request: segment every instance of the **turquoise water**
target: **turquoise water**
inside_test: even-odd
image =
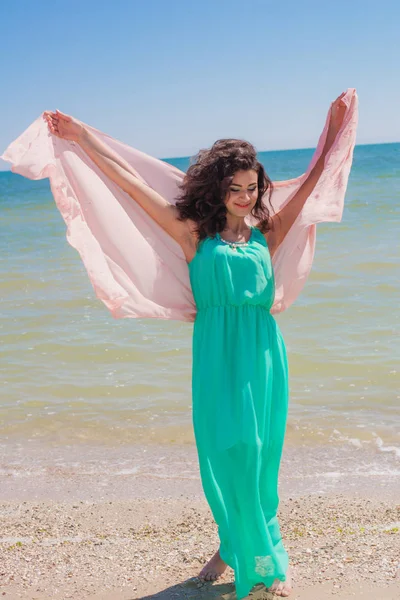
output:
[[[191,324],[174,321],[114,319],[95,296],[77,252],[66,241],[64,223],[54,203],[47,180],[31,181],[9,172],[0,172],[1,235],[0,241],[1,329],[0,423],[2,439],[10,442],[39,441],[49,445],[78,444],[122,446],[134,443],[194,443],[191,420]],[[298,301],[286,312],[276,316],[288,347],[290,376],[290,403],[287,445],[341,445],[382,449],[400,458],[398,433],[399,377],[399,306],[400,144],[356,146],[342,222],[318,224],[316,253],[312,273]],[[289,179],[304,172],[314,150],[263,152],[259,155],[272,179]],[[190,158],[167,159],[177,167],[186,170]]]

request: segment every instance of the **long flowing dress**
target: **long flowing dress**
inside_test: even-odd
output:
[[[196,254],[189,264],[190,279],[197,310],[193,331],[192,397],[193,405],[193,423],[203,490],[218,527],[221,557],[234,570],[237,599],[245,598],[256,583],[264,583],[268,588],[276,578],[285,581],[289,558],[282,542],[277,515],[278,499],[278,475],[286,426],[288,403],[288,365],[285,344],[279,328],[270,310],[274,300],[275,284],[271,259],[265,238],[258,228],[253,227],[248,243],[233,248],[218,235],[201,240]]]

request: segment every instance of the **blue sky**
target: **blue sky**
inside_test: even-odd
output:
[[[331,101],[348,87],[356,87],[360,102],[360,119],[357,144],[400,141],[400,81],[399,77],[400,51],[399,37],[400,5],[399,1],[339,0],[333,2],[311,1],[223,0],[116,0],[112,1],[4,0],[0,5],[0,21],[2,93],[0,99],[0,153],[44,110],[58,108],[143,151],[161,158],[191,155],[222,137],[241,137],[252,142],[260,150],[315,147]],[[0,160],[0,169],[9,169],[9,164]]]

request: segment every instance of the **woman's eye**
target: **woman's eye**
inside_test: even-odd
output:
[[[234,189],[231,188],[231,191],[234,192],[239,192],[242,190]],[[256,189],[257,188],[253,188],[248,190],[251,192],[254,192]]]

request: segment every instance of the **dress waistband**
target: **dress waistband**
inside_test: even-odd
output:
[[[211,305],[201,307],[197,307],[197,312],[206,310],[217,309],[225,308],[226,309],[238,309],[249,308],[249,307],[257,309],[262,309],[270,313],[271,307],[268,307],[261,304],[254,304],[247,303],[238,305],[233,304],[229,304]]]

